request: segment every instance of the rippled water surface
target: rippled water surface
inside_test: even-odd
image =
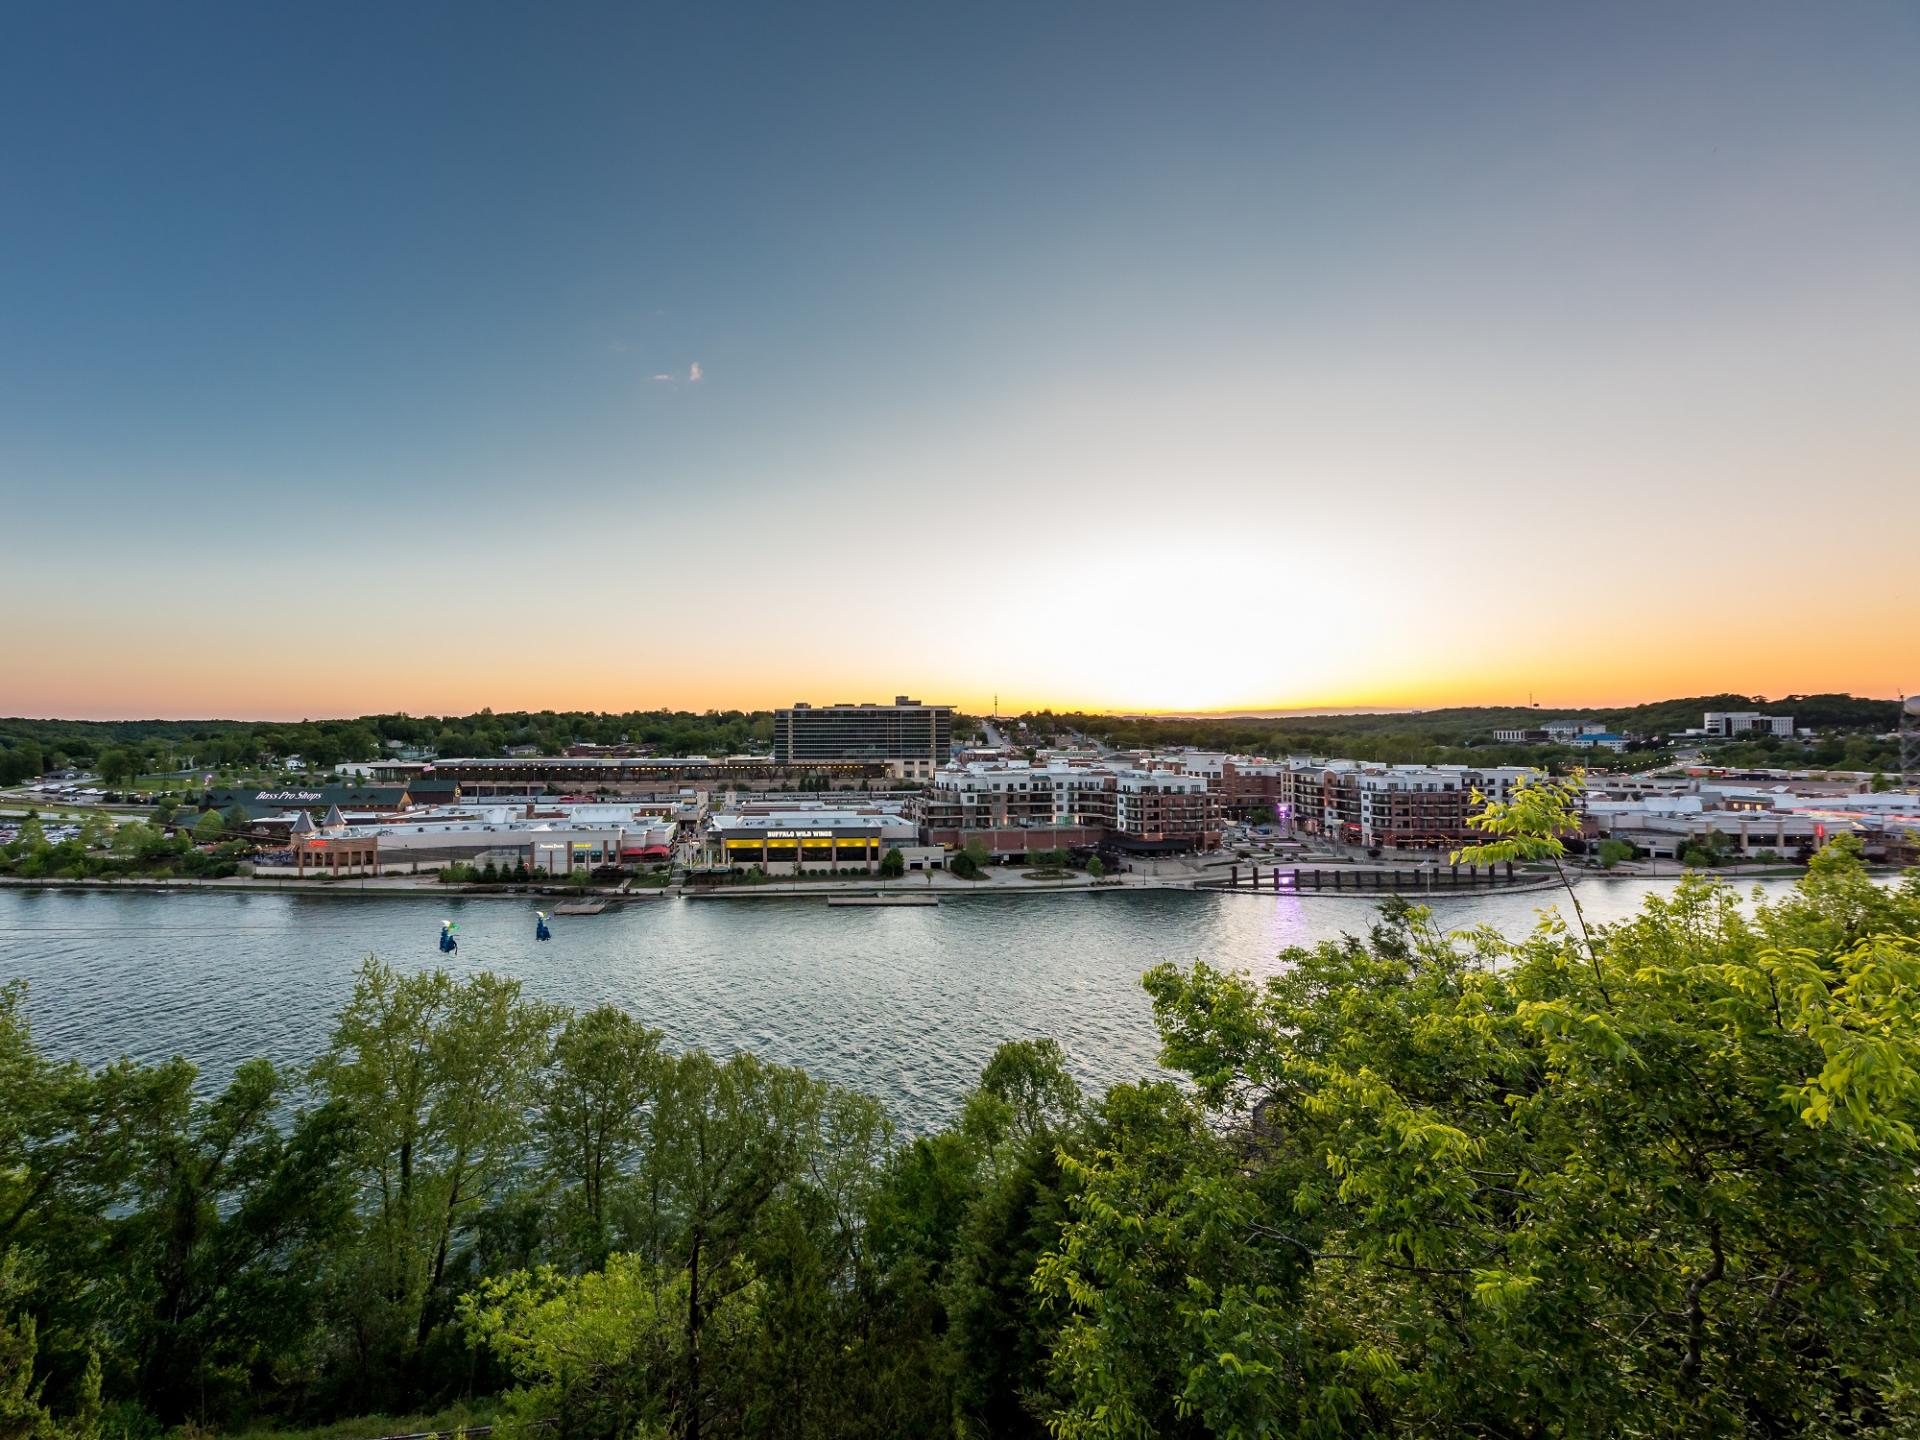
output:
[[[1358,899],[1232,896],[1171,892],[962,897],[933,908],[829,908],[822,900],[648,901],[594,916],[556,918],[552,942],[535,944],[531,910],[520,901],[398,897],[116,893],[0,890],[0,977],[26,977],[37,1038],[49,1050],[97,1063],[125,1054],[148,1060],[183,1053],[218,1078],[250,1054],[298,1063],[319,1053],[361,958],[371,952],[396,965],[494,971],[522,978],[529,993],[582,1007],[609,1000],[663,1030],[676,1047],[746,1050],[879,1095],[908,1127],[942,1122],[998,1042],[1047,1034],[1060,1040],[1083,1081],[1097,1087],[1151,1071],[1157,1046],[1139,974],[1158,960],[1196,960],[1271,972],[1281,949],[1366,929],[1374,906]],[[1440,900],[1435,913],[1449,928],[1491,923],[1512,934],[1526,930],[1553,893]],[[1618,918],[1668,882],[1588,881],[1579,892],[1590,919]],[[460,954],[442,958],[435,942],[444,916],[460,923]]]

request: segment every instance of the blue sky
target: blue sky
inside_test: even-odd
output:
[[[26,544],[0,587],[51,622],[0,639],[0,711],[297,713],[518,704],[764,704],[832,690],[1171,708],[1490,698],[1559,685],[1568,701],[1694,689],[1894,688],[1899,661],[1790,612],[1704,647],[1643,639],[1685,596],[1739,594],[1753,565],[1787,549],[1820,571],[1908,565],[1895,537],[1919,518],[1920,11],[1908,5],[592,6],[18,6],[0,63],[0,493]],[[1459,607],[1495,564],[1606,597],[1572,629],[1543,602],[1436,644],[1407,618]],[[379,638],[399,615],[430,619],[447,640],[438,672],[395,662]],[[1316,636],[1250,655],[1215,619],[1277,610]],[[1791,516],[1841,495],[1845,513],[1810,535]],[[1133,587],[1125,636],[1084,634]],[[1545,536],[1576,563],[1528,553]]]

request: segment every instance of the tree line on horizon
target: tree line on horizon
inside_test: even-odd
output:
[[[51,768],[107,768],[115,780],[191,766],[211,771],[253,769],[297,754],[316,769],[387,755],[389,742],[446,755],[495,756],[522,744],[555,756],[574,743],[647,745],[663,755],[730,754],[772,742],[772,711],[482,712],[460,717],[378,715],[288,723],[229,720],[80,721],[0,717],[0,784],[17,784]],[[1457,707],[1420,712],[1282,717],[1164,717],[1097,715],[1041,710],[1018,717],[1029,737],[1044,743],[1081,734],[1120,747],[1185,745],[1263,754],[1314,753],[1385,762],[1570,764],[1589,757],[1582,751],[1496,746],[1491,731],[1540,723],[1561,713],[1520,707]],[[1769,737],[1720,748],[1730,764],[1798,763],[1867,770],[1896,768],[1895,747],[1874,738],[1897,724],[1898,702],[1833,695],[1788,696],[1772,704],[1739,694],[1673,699],[1634,707],[1573,712],[1634,732],[1668,734],[1698,724],[1704,710],[1790,708],[1800,724],[1829,733],[1810,747]],[[978,734],[978,717],[958,716],[957,734]]]
[[[644,1020],[607,1006],[579,1012],[527,997],[516,980],[365,963],[316,1060],[301,1068],[248,1059],[220,1084],[183,1059],[84,1068],[37,1045],[19,985],[0,991],[0,1434],[25,1440],[112,1440],[334,1424],[461,1403],[517,1432],[537,1424],[572,1440],[725,1437],[1031,1437],[1906,1435],[1920,1423],[1920,875],[1882,887],[1845,840],[1824,850],[1789,897],[1745,907],[1730,888],[1697,879],[1592,932],[1551,912],[1530,936],[1443,932],[1426,910],[1390,901],[1368,933],[1287,953],[1271,978],[1166,963],[1146,972],[1167,1073],[1087,1093],[1052,1040],[1003,1044],[939,1130],[901,1135],[877,1098],[744,1054],[674,1053]],[[1552,848],[1526,817],[1552,794],[1493,816],[1501,846]]]
[[[1557,771],[1594,762],[1593,752],[1569,746],[1503,744],[1492,739],[1495,730],[1539,727],[1562,716],[1600,721],[1618,733],[1666,737],[1700,725],[1705,711],[1744,710],[1793,714],[1797,725],[1820,732],[1812,741],[1766,736],[1716,744],[1714,762],[1731,766],[1797,766],[1889,772],[1898,769],[1897,745],[1884,739],[1898,724],[1899,702],[1830,694],[1788,696],[1775,701],[1730,694],[1674,699],[1628,707],[1555,710],[1523,707],[1467,707],[1338,716],[1121,716],[1042,711],[1022,718],[1028,734],[1043,742],[1079,734],[1121,748],[1186,745],[1208,750],[1271,755],[1314,754],[1382,763],[1528,765]],[[1661,760],[1672,747],[1648,742],[1620,757],[1630,764]]]

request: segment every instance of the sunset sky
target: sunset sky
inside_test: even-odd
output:
[[[305,717],[397,709],[731,707],[913,695],[967,706],[1177,709],[1625,702],[1689,693],[1920,689],[1920,7],[1901,3],[712,5],[104,3],[12,8],[0,77],[0,715]]]

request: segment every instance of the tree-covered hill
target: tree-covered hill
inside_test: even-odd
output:
[[[1025,718],[1032,734],[1042,738],[1081,734],[1123,748],[1182,745],[1259,754],[1314,753],[1373,760],[1419,762],[1545,763],[1579,757],[1584,751],[1546,752],[1539,747],[1502,747],[1493,740],[1495,730],[1538,728],[1554,718],[1577,718],[1601,722],[1612,732],[1644,736],[1670,736],[1701,724],[1704,712],[1749,710],[1794,716],[1797,726],[1867,741],[1895,727],[1899,702],[1840,695],[1789,696],[1770,701],[1742,695],[1725,694],[1679,698],[1627,707],[1561,710],[1527,707],[1454,707],[1423,711],[1287,716],[1122,716],[1043,711]],[[1855,746],[1859,768],[1869,768],[1884,746]],[[1842,764],[1840,754],[1820,763]]]

